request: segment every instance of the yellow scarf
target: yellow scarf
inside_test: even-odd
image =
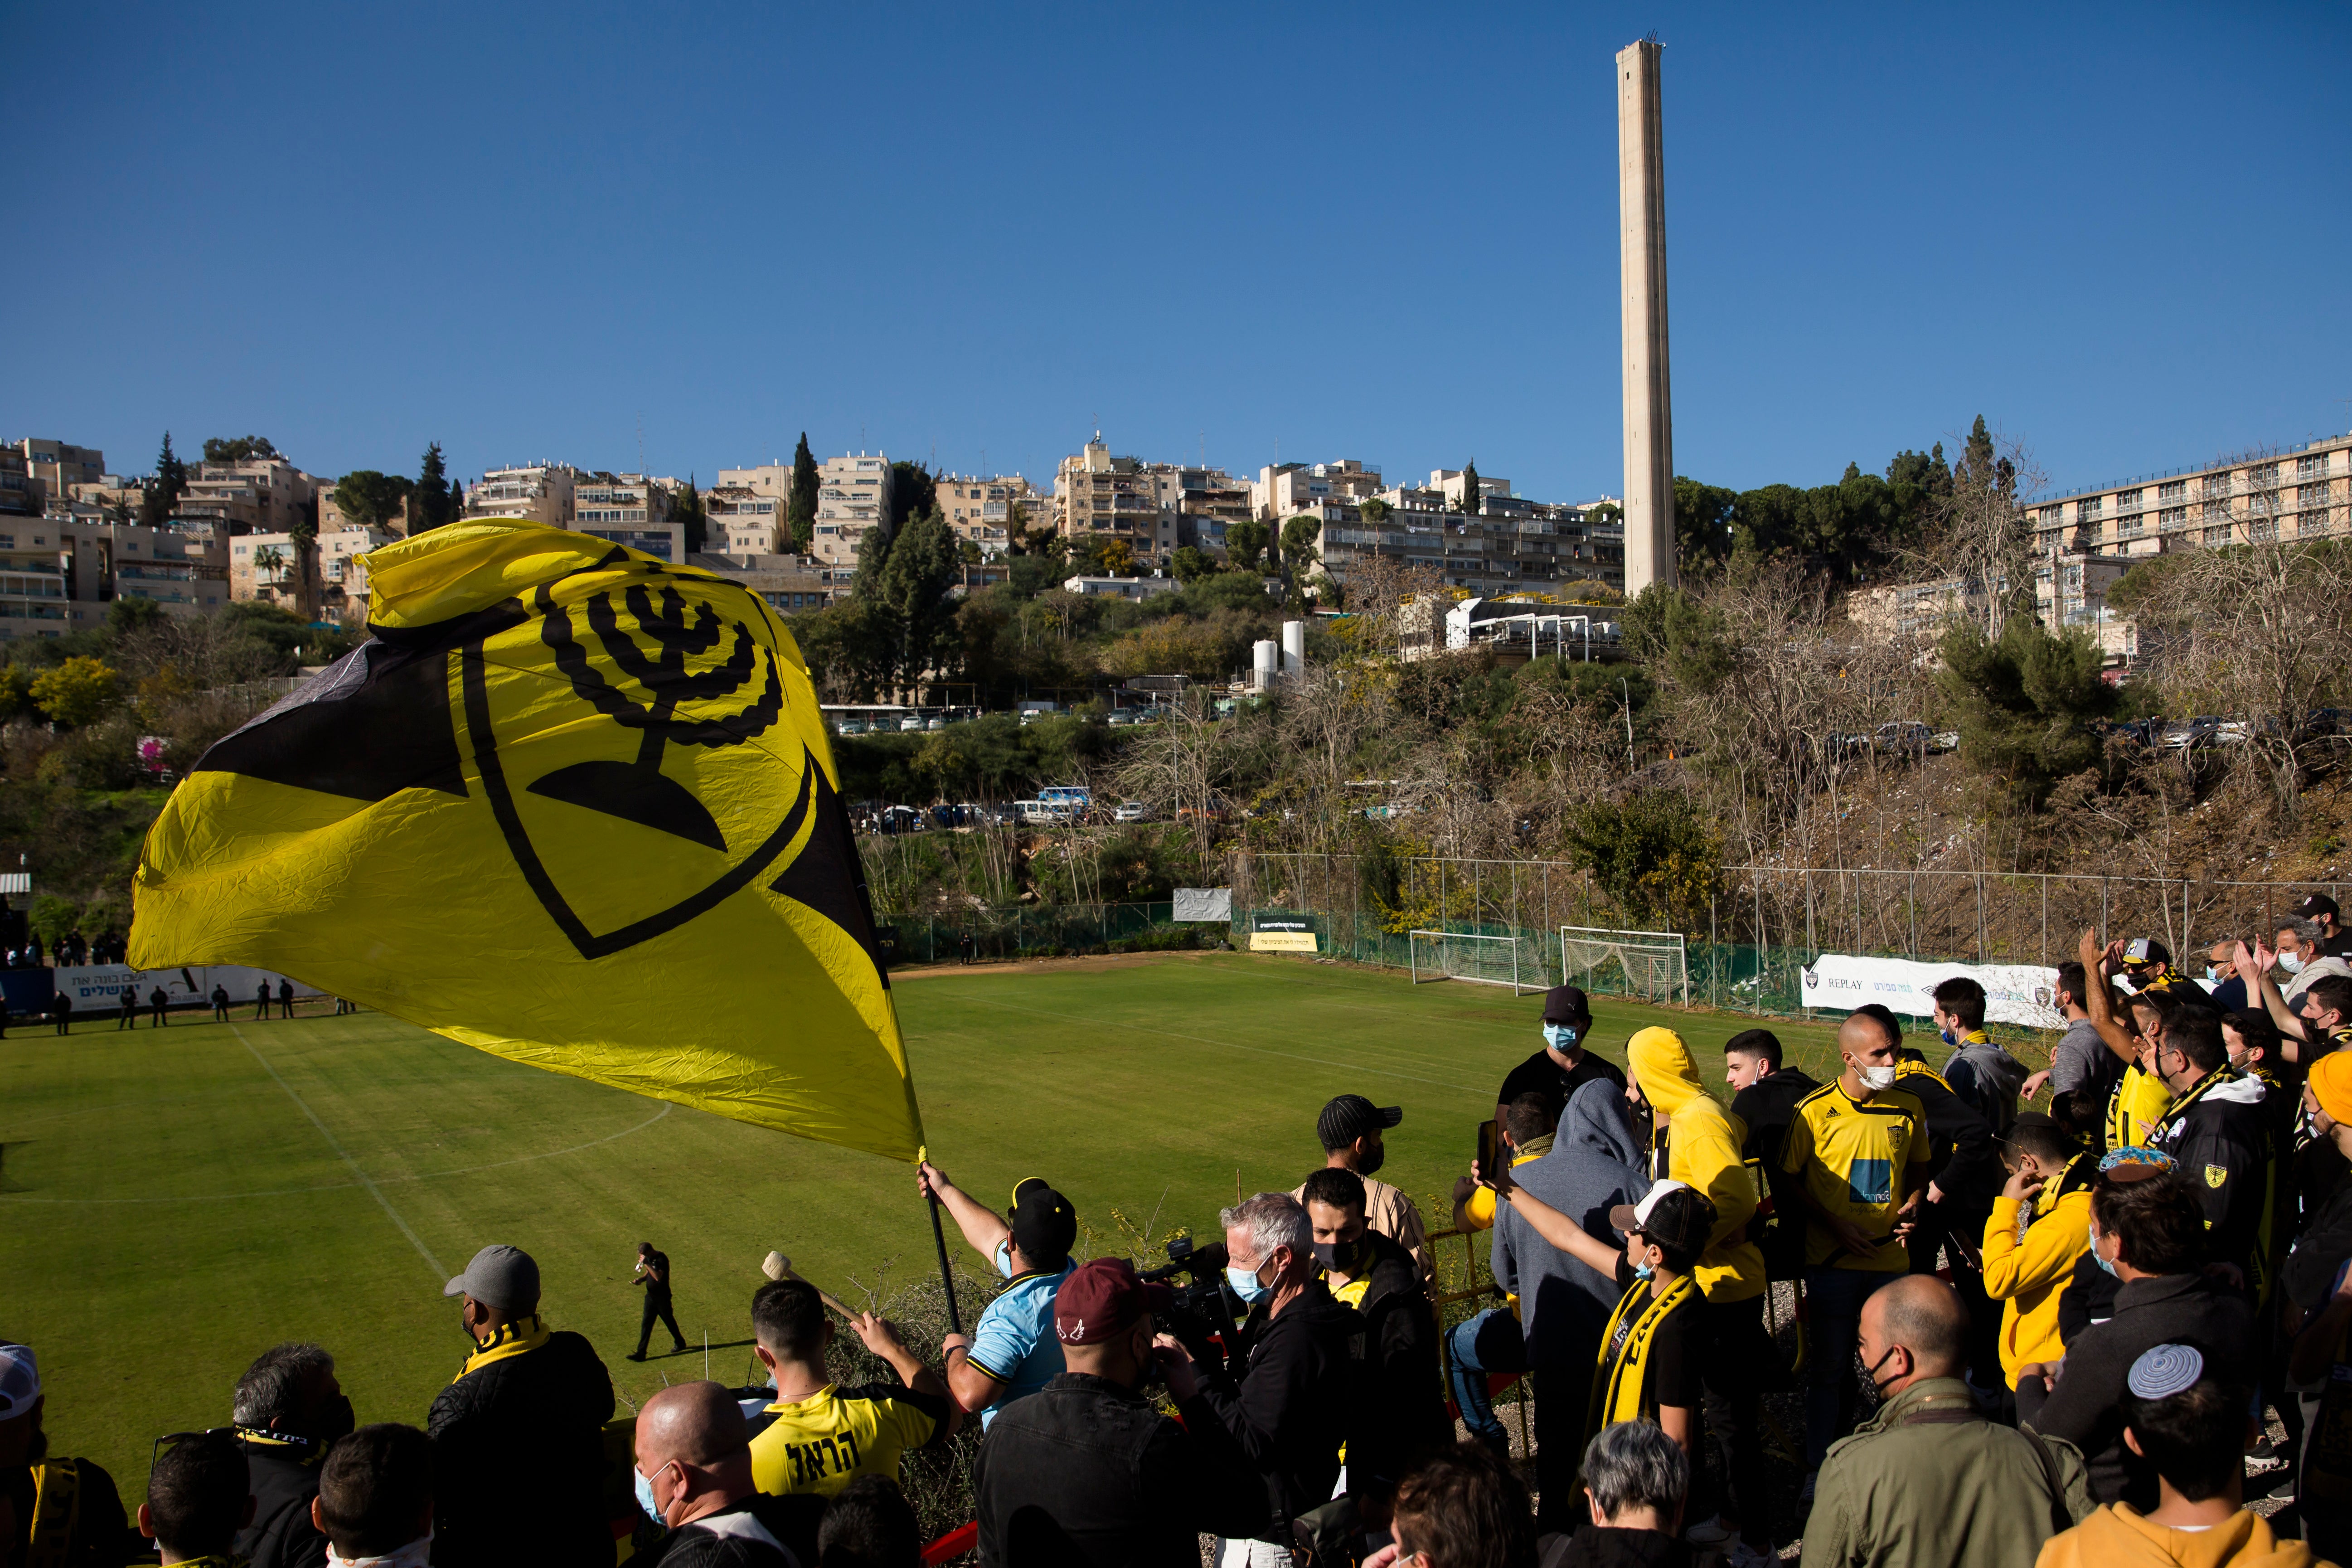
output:
[[[1690,1300],[1696,1288],[1693,1275],[1678,1277],[1666,1290],[1652,1298],[1650,1282],[1638,1280],[1622,1300],[1605,1330],[1591,1396],[1587,1437],[1613,1422],[1641,1418],[1650,1412],[1644,1401],[1648,1358],[1660,1325],[1678,1306]],[[1633,1317],[1621,1348],[1612,1355],[1612,1351],[1629,1316]]]
[[[2029,1204],[2021,1206],[2017,1225],[2017,1239],[2021,1246],[2030,1225],[2054,1212],[2061,1197],[2078,1188],[2069,1184],[2088,1156],[2078,1154],[2067,1162],[2056,1174],[2045,1178]]]
[[[546,1345],[551,1332],[537,1315],[533,1314],[499,1326],[489,1342],[482,1343],[476,1352],[468,1357],[455,1382],[493,1363],[526,1354]]]
[[[62,1568],[68,1558],[79,1514],[80,1478],[76,1460],[52,1457],[31,1467],[35,1493],[26,1558],[26,1568]]]

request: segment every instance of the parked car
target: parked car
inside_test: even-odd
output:
[[[1119,805],[1114,813],[1114,821],[1121,823],[1150,821],[1151,815],[1150,807],[1143,803],[1129,801]]]
[[[1873,732],[1870,743],[1878,752],[1916,754],[1926,751],[1932,738],[1932,732],[1926,724],[1914,721],[1897,721],[1882,724]]]
[[[837,725],[837,732],[844,736],[863,735],[868,731],[869,727],[866,720],[844,720]]]
[[[1106,718],[1105,723],[1110,727],[1128,727],[1135,725],[1139,721],[1133,714],[1124,711],[1114,711]]]
[[[929,731],[944,731],[948,726],[948,721],[942,718],[934,718],[929,720],[925,727]]]
[[[898,730],[901,732],[920,732],[926,728],[926,721],[919,716],[904,718],[898,721]]]
[[[2220,717],[2208,715],[2169,724],[2163,730],[2160,743],[2165,749],[2182,750],[2213,744],[2222,725]]]

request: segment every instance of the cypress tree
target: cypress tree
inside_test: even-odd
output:
[[[787,505],[786,520],[790,551],[805,554],[811,546],[819,498],[819,472],[804,431],[801,434],[794,456]]]
[[[429,443],[422,459],[420,477],[411,499],[410,531],[412,534],[441,526],[452,520],[449,488],[446,480],[444,457],[437,442]]]

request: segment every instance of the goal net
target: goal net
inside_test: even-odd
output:
[[[1513,987],[1515,996],[1524,989],[1544,990],[1548,984],[1538,958],[1522,963],[1520,937],[1514,935],[1486,935],[1416,929],[1409,933],[1411,974],[1413,984],[1447,979]]]
[[[1589,990],[1629,994],[1657,1002],[1690,1002],[1685,941],[1681,933],[1564,926],[1559,931],[1563,982]]]

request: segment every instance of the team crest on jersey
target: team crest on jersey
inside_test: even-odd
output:
[[[2218,1189],[2223,1186],[2229,1174],[2225,1166],[2209,1164],[2204,1167],[2204,1178],[2210,1188]]]

